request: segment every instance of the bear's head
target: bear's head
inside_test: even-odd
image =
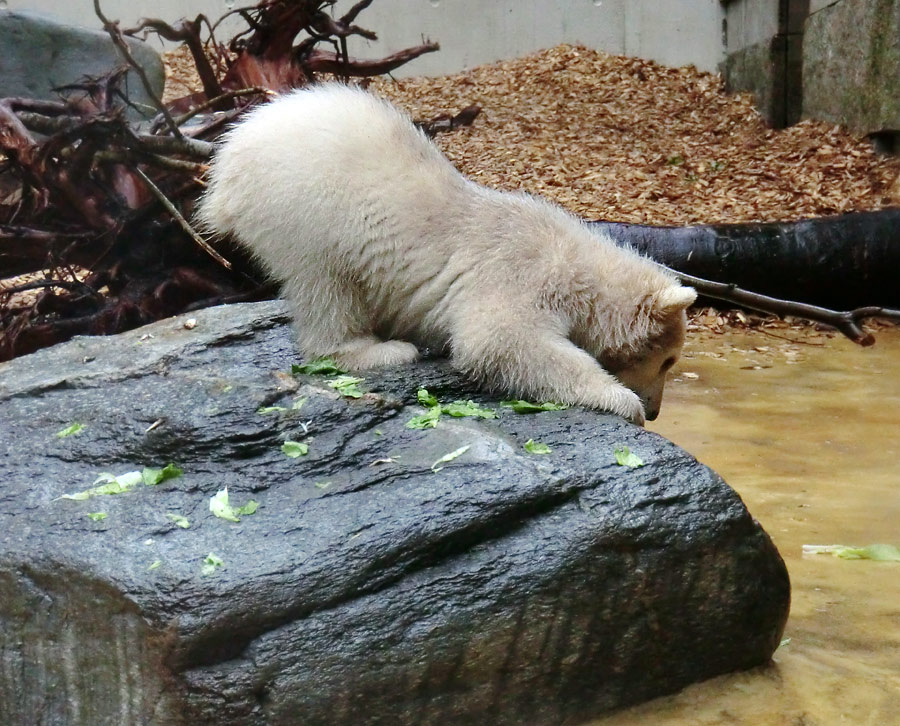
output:
[[[660,409],[667,373],[678,360],[684,342],[686,326],[686,309],[696,300],[697,294],[693,288],[673,284],[648,297],[644,305],[639,308],[638,314],[647,317],[646,337],[608,362],[600,359],[601,364],[623,384],[638,394],[644,405],[646,419],[651,421],[657,418]]]

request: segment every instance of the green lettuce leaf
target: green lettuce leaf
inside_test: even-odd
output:
[[[308,444],[289,440],[286,440],[281,447],[282,452],[287,456],[291,458],[297,458],[308,454]]]
[[[540,442],[536,442],[532,439],[530,439],[525,443],[524,447],[527,452],[533,454],[550,454],[551,450],[549,446]]]
[[[536,413],[546,411],[555,411],[568,409],[569,405],[559,404],[551,402],[546,402],[539,404],[523,400],[508,400],[500,402],[502,406],[512,408],[515,413],[521,414]]]
[[[145,467],[142,472],[142,479],[144,484],[151,486],[156,485],[166,480],[179,477],[183,474],[183,470],[172,462],[161,469],[149,468]]]
[[[441,415],[440,407],[430,407],[425,414],[416,416],[411,419],[405,424],[406,428],[413,429],[424,429],[436,427]]]
[[[339,367],[334,359],[330,358],[320,358],[300,365],[296,364],[292,365],[291,370],[292,374],[317,375],[333,375],[346,373],[347,371]]]
[[[434,407],[439,405],[438,399],[426,389],[420,388],[417,392],[417,399],[420,404],[426,407]]]
[[[614,453],[617,465],[624,466],[631,468],[635,468],[643,466],[644,464],[643,460],[637,455],[630,451],[629,447],[625,446],[615,448]]]
[[[439,464],[447,463],[454,460],[463,454],[469,449],[471,445],[465,445],[443,456],[434,462],[431,467],[432,471],[436,473],[444,468]]]

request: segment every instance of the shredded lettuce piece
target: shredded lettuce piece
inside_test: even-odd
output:
[[[167,517],[177,526],[181,528],[189,528],[190,524],[189,520],[185,517],[179,514],[175,513],[166,513],[166,517]]]
[[[424,429],[436,427],[441,415],[440,407],[436,406],[428,409],[425,414],[418,415],[409,420],[406,424],[406,428],[413,429]]]
[[[830,554],[835,557],[852,560],[863,559],[888,562],[900,562],[900,550],[897,546],[886,544],[874,544],[862,547],[856,547],[841,545],[802,545],[802,554]]]
[[[287,456],[291,458],[297,458],[308,454],[308,444],[290,440],[286,440],[281,447],[282,452]]]
[[[614,448],[614,453],[617,465],[624,466],[631,468],[637,468],[643,466],[644,464],[643,460],[631,451],[628,446]]]
[[[465,445],[443,456],[434,462],[431,467],[432,471],[436,473],[443,469],[444,467],[438,465],[445,463],[447,463],[454,460],[463,454],[469,449],[471,445]]]
[[[79,422],[75,422],[67,427],[57,432],[55,435],[60,438],[64,438],[73,435],[77,434],[85,429],[85,425]]]
[[[218,556],[211,552],[203,560],[203,566],[201,569],[201,573],[206,576],[213,574],[216,570],[218,568],[224,567],[224,561]]]
[[[280,412],[287,411],[288,409],[284,407],[280,406],[265,406],[257,409],[257,414],[263,415]]]
[[[434,428],[443,414],[455,417],[478,417],[488,419],[496,418],[498,414],[492,409],[482,407],[472,401],[457,401],[447,404],[441,404],[436,397],[424,388],[420,388],[417,393],[417,400],[427,409],[426,413],[414,417],[406,423],[406,427],[412,429],[419,429]]]
[[[86,500],[94,496],[122,494],[131,490],[144,480],[140,471],[132,471],[118,476],[108,473],[101,473],[93,483],[92,487],[86,490],[72,494],[64,494],[59,498],[80,501]]]
[[[291,367],[291,373],[295,375],[297,374],[312,375],[334,375],[347,373],[347,371],[339,367],[333,358],[326,357],[313,360],[303,364],[293,364]]]
[[[529,439],[524,446],[525,450],[529,453],[542,455],[551,453],[550,447],[546,444],[539,442],[535,442],[533,439]]]
[[[536,413],[546,411],[566,410],[569,406],[565,404],[559,404],[551,402],[546,402],[538,404],[523,400],[508,400],[500,402],[502,406],[512,408],[515,413],[522,414]]]
[[[452,417],[476,417],[488,419],[493,419],[497,417],[496,412],[492,409],[482,407],[470,400],[468,401],[455,401],[449,404],[441,404],[441,412]]]
[[[228,490],[226,486],[224,489],[217,492],[209,501],[209,509],[215,516],[233,522],[240,522],[239,515],[250,515],[256,512],[258,508],[258,503],[252,500],[241,507],[234,508],[229,502]]]
[[[340,375],[335,378],[326,382],[326,385],[338,391],[341,395],[351,398],[360,398],[364,395],[358,385],[364,381],[363,378],[346,375]]]

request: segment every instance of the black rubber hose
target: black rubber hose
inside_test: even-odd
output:
[[[590,223],[594,229],[608,233],[616,242],[629,245],[657,261],[680,272],[720,282],[733,283],[743,288],[775,297],[840,309],[874,305],[897,308],[900,304],[900,208],[786,222],[659,227],[600,221]]]

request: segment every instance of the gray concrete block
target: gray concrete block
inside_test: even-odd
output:
[[[719,69],[726,81],[726,89],[730,92],[749,92],[754,94],[756,107],[770,125],[778,126],[784,115],[784,77],[783,66],[780,59],[783,55],[781,44],[784,36],[776,36],[771,39],[751,45],[729,54]]]

